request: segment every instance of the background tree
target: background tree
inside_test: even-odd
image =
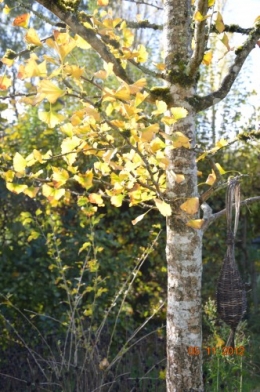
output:
[[[29,29],[25,36],[26,42],[32,46],[25,52],[30,57],[24,62],[20,62],[18,76],[23,80],[36,78],[36,82],[24,84],[23,93],[8,94],[8,89],[13,80],[6,73],[1,76],[2,99],[24,97],[19,103],[41,106],[46,99],[50,105],[48,110],[42,106],[38,117],[51,129],[56,129],[66,137],[61,141],[61,153],[57,155],[52,150],[44,153],[36,149],[25,158],[19,152],[12,157],[5,151],[2,157],[4,170],[3,176],[10,191],[33,197],[39,192],[46,198],[52,207],[58,207],[62,201],[68,202],[75,193],[83,209],[93,212],[104,205],[104,200],[109,199],[114,206],[120,207],[124,201],[146,208],[145,213],[134,219],[134,224],[141,220],[147,212],[156,208],[167,218],[166,256],[168,273],[167,312],[167,391],[203,390],[202,369],[201,302],[202,236],[205,228],[220,215],[211,215],[206,200],[226,182],[211,156],[228,144],[222,140],[210,151],[199,151],[196,145],[195,119],[197,113],[217,104],[227,95],[238,75],[246,58],[259,40],[259,19],[248,32],[248,37],[242,45],[235,50],[235,57],[227,73],[216,90],[205,96],[196,95],[196,87],[200,77],[199,70],[202,64],[211,63],[212,53],[206,49],[208,35],[231,31],[246,32],[236,26],[225,26],[220,13],[208,24],[209,15],[213,13],[214,1],[198,0],[193,6],[180,0],[167,0],[164,5],[165,22],[164,26],[165,56],[164,62],[155,64],[154,68],[142,65],[150,58],[144,45],[134,46],[134,36],[127,24],[105,9],[108,4],[106,0],[97,1],[98,9],[89,15],[78,10],[80,1],[35,1],[49,11],[30,9],[34,16],[54,26],[53,15],[64,22],[70,28],[70,33],[56,30],[49,38],[41,40],[34,29]],[[209,188],[199,195],[197,181],[197,153],[211,162],[213,180],[208,181]],[[91,58],[89,48],[106,63],[93,73],[77,62],[73,54],[80,50],[86,51],[86,59]],[[14,27],[28,27],[30,14],[21,14],[14,21]],[[15,59],[25,53],[9,53],[1,60],[7,67],[12,66]],[[146,21],[139,21],[129,25],[135,29],[160,27]],[[150,80],[158,79],[165,86],[150,88],[143,76]],[[39,46],[46,54],[41,60],[31,51]],[[64,100],[63,108],[59,111],[54,105],[60,99]],[[78,191],[70,184],[78,184],[83,190]],[[227,44],[225,33],[220,37]],[[20,2],[27,9],[31,7],[26,3]],[[91,95],[85,92],[92,86]],[[200,206],[205,215],[200,217]],[[10,169],[9,160],[14,165]],[[111,85],[107,87],[109,77]]]

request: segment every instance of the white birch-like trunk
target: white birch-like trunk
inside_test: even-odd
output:
[[[201,309],[202,235],[200,231],[188,227],[185,222],[198,216],[185,214],[178,206],[189,198],[198,196],[197,183],[197,169],[195,153],[192,148],[195,144],[195,114],[192,108],[184,98],[191,97],[194,93],[194,84],[188,82],[182,74],[184,68],[190,57],[191,38],[190,1],[176,0],[168,0],[165,4],[165,45],[167,81],[175,107],[185,107],[188,111],[187,117],[166,130],[169,135],[178,130],[190,138],[191,149],[180,148],[176,149],[167,149],[166,153],[170,162],[167,172],[167,196],[171,203],[173,213],[167,220],[167,236],[166,253],[168,269],[168,300],[167,323],[167,392],[203,391],[202,370],[202,355],[201,348],[202,342]],[[175,183],[175,174],[182,174],[186,177],[183,183]]]

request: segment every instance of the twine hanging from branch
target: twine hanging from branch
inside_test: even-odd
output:
[[[227,249],[217,286],[217,310],[220,317],[223,321],[231,327],[231,332],[227,342],[226,346],[234,347],[235,331],[246,310],[246,292],[239,273],[235,260],[235,236],[237,231],[239,218],[240,206],[240,185],[237,178],[234,178],[229,181],[226,194],[226,205],[227,227]],[[232,220],[233,200],[235,204],[235,209],[234,230],[232,230]]]

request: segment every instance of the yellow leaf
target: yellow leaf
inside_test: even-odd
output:
[[[155,66],[158,70],[163,71],[165,70],[166,65],[163,63],[154,63]]]
[[[119,194],[117,195],[113,195],[111,198],[111,204],[115,206],[115,207],[119,207],[122,206],[123,198],[124,200],[124,196],[123,194]]]
[[[109,4],[109,0],[97,0],[97,5],[100,6],[107,6]]]
[[[91,48],[91,46],[88,42],[78,35],[75,35],[74,40],[75,38],[76,46],[78,47],[82,49],[83,49],[87,50]]]
[[[74,77],[76,79],[80,79],[84,71],[84,69],[79,67],[80,66],[74,65],[70,65],[66,64],[64,68],[64,72],[68,74],[70,76]]]
[[[66,183],[69,178],[69,176],[68,172],[64,169],[62,168],[52,167],[53,173],[52,177],[53,183],[55,188],[59,188]]]
[[[185,180],[185,176],[181,174],[176,174],[175,172],[175,179],[176,183],[181,183]]]
[[[27,188],[22,192],[26,195],[31,198],[34,198],[37,194],[39,190],[39,187],[29,187]]]
[[[5,180],[7,182],[12,182],[14,178],[15,174],[14,171],[10,170],[9,170],[5,172],[3,172],[2,176]]]
[[[107,76],[109,76],[113,74],[113,63],[108,62],[110,63],[108,63],[104,62],[104,69],[107,73]]]
[[[208,7],[212,7],[215,3],[215,0],[208,0]]]
[[[24,192],[24,190],[28,188],[27,185],[22,184],[18,184],[7,182],[6,185],[7,189],[12,192],[16,194],[20,194],[20,193]]]
[[[222,338],[218,335],[215,336],[217,343],[216,341],[216,346],[217,348],[222,347],[225,343],[225,341],[221,339]]]
[[[149,93],[146,92],[142,93],[138,92],[135,97],[135,101],[134,106],[137,107],[148,97]]]
[[[90,170],[85,173],[85,174],[76,175],[75,174],[73,178],[83,187],[86,189],[88,189],[93,186],[93,172]]]
[[[156,206],[162,215],[166,217],[171,215],[172,212],[171,207],[168,203],[164,202],[164,201],[157,198],[154,199]]]
[[[36,60],[32,54],[31,57],[27,62],[25,66],[21,64],[19,67],[18,76],[19,79],[31,78],[32,77],[43,77],[47,76],[46,60],[41,63],[37,65]]]
[[[29,23],[30,18],[30,14],[23,14],[21,15],[16,17],[13,22],[13,26],[18,27],[20,27],[27,28]]]
[[[223,33],[223,38],[222,36],[221,41],[225,47],[229,50],[230,50],[229,41],[229,39],[226,33]]]
[[[14,169],[17,173],[24,174],[25,172],[25,167],[26,169],[27,164],[26,160],[17,152],[16,152],[13,159],[13,165]]]
[[[9,67],[11,67],[14,63],[15,59],[14,58],[12,59],[9,58],[4,56],[1,60],[2,63]]]
[[[76,47],[76,43],[74,39],[67,33],[61,33],[60,31],[54,30],[53,34],[55,39],[55,43],[53,40],[47,40],[46,43],[55,50],[59,55],[61,60],[63,61],[68,54]]]
[[[103,200],[101,196],[99,194],[95,193],[92,193],[88,195],[88,200],[89,198],[90,203],[96,204],[100,206],[104,206]]]
[[[63,155],[64,153],[64,159],[67,163],[68,165],[73,166],[71,165],[75,162],[77,155],[76,151],[77,147],[79,147],[82,142],[82,140],[75,136],[72,136],[74,137],[64,139],[61,145],[61,150]]]
[[[46,184],[45,183],[42,187],[42,193],[51,203],[53,200],[57,201],[62,197],[65,195],[65,189],[61,188],[62,189],[57,189],[53,188]]]
[[[42,157],[42,156],[41,152],[35,149],[33,151],[33,155],[35,159],[36,160],[40,162],[41,163],[43,162]]]
[[[224,25],[222,16],[220,12],[217,12],[217,17],[215,22],[215,26],[218,32],[221,33],[225,30],[225,25]]]
[[[254,24],[255,24],[260,21],[260,15],[254,20]]]
[[[130,94],[130,90],[128,88],[124,87],[116,91],[116,93],[114,95],[116,98],[124,100],[129,100],[131,96]]]
[[[213,169],[212,172],[212,173],[208,175],[208,177],[206,181],[206,184],[211,185],[213,185],[215,183],[216,179],[216,175]]]
[[[131,94],[135,94],[139,92],[145,87],[147,83],[145,78],[142,78],[138,80],[133,84],[128,86],[129,89]]]
[[[39,119],[44,122],[48,124],[49,128],[53,128],[57,125],[61,123],[65,118],[65,116],[56,113],[51,110],[48,112],[39,112],[38,115]]]
[[[82,142],[82,140],[76,136],[71,136],[73,137],[64,139],[61,145],[61,149],[63,155],[64,154],[74,151]]]
[[[45,160],[47,160],[51,158],[52,156],[53,155],[51,150],[48,150],[43,156],[42,154],[42,159]]]
[[[180,119],[185,118],[187,116],[188,112],[185,108],[181,107],[174,107],[170,109],[173,116],[176,121]]]
[[[221,166],[219,163],[216,163],[216,167],[218,168],[220,174],[222,175],[226,173],[226,172]]]
[[[5,14],[9,14],[12,9],[13,8],[9,8],[8,5],[5,5],[3,9],[3,13]],[[3,2],[2,0],[1,2]]]
[[[186,148],[190,148],[190,145],[189,138],[182,133],[182,132],[177,131],[175,132],[174,132],[171,138],[173,143],[172,143],[174,148],[178,148],[182,147]]]
[[[65,124],[64,125],[60,127],[60,131],[66,135],[67,136],[72,137],[74,132],[73,133],[74,129],[71,123],[67,123]]]
[[[185,202],[180,205],[181,210],[182,210],[188,214],[192,215],[198,212],[199,208],[199,198],[197,197],[192,197],[194,198],[190,198]]]
[[[164,101],[160,100],[156,100],[156,104],[157,110],[152,111],[152,115],[156,116],[161,114],[165,112],[167,109],[167,105]]]
[[[147,61],[148,57],[148,52],[147,52],[145,47],[143,46],[145,45],[138,45],[137,52],[138,53],[137,60],[139,63],[143,63]]]
[[[49,80],[43,80],[39,82],[38,87],[38,92],[42,97],[42,99],[45,98],[51,103],[55,103],[59,97],[63,96],[66,92],[62,90]]]
[[[164,148],[165,147],[165,143],[159,138],[157,137],[153,139],[150,144],[150,147],[153,152],[155,152]]]
[[[216,142],[216,147],[220,148],[224,147],[228,145],[228,141],[224,139],[220,139],[220,140]]]
[[[155,133],[158,133],[159,129],[159,125],[157,124],[153,124],[141,130],[141,140],[143,141],[150,142],[153,138]]]
[[[167,116],[165,116],[161,118],[161,121],[166,125],[171,125],[177,122],[176,121],[173,117]]]
[[[204,64],[207,66],[211,64],[212,59],[213,55],[211,51],[208,51],[208,52],[204,54],[202,62]]]
[[[37,161],[34,156],[33,152],[26,157],[27,167],[33,166]]]
[[[11,79],[4,75],[2,76],[0,76],[0,90],[6,90],[10,87],[12,83]]]
[[[205,17],[198,11],[194,14],[193,19],[196,21],[201,22],[205,20]]]
[[[204,223],[204,219],[195,219],[197,220],[192,220],[188,221],[186,225],[195,229],[201,229],[201,227],[202,227]]]
[[[28,44],[32,44],[38,46],[42,46],[42,42],[41,42],[39,37],[36,31],[32,28],[29,28],[25,36],[25,40]]]

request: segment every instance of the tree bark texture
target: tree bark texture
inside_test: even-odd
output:
[[[181,0],[167,0],[165,4],[165,43],[166,65],[166,77],[172,98],[175,107],[185,107],[188,111],[188,116],[173,126],[167,128],[166,132],[171,136],[178,130],[189,138],[191,145],[191,149],[181,148],[175,149],[167,148],[167,156],[170,162],[167,171],[167,196],[171,203],[173,213],[167,220],[167,236],[166,253],[168,268],[168,300],[167,323],[167,392],[203,391],[201,346],[202,342],[201,329],[201,299],[202,251],[202,233],[187,226],[186,222],[190,219],[195,219],[197,215],[188,215],[178,207],[189,198],[198,197],[197,182],[197,170],[195,153],[192,148],[195,144],[195,113],[193,109],[187,102],[187,98],[192,97],[195,92],[195,84],[186,74],[191,54],[191,33],[190,2]],[[175,174],[181,174],[185,175],[185,181],[178,184],[175,180]],[[195,351],[196,355],[192,355]]]

